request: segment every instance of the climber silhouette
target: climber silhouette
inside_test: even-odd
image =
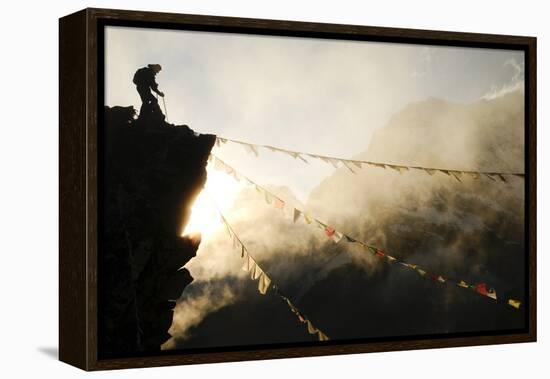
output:
[[[144,67],[137,70],[134,75],[133,82],[134,83],[142,101],[142,105],[140,111],[140,118],[144,117],[145,118],[152,115],[158,115],[164,117],[159,105],[156,97],[151,92],[151,90],[158,94],[159,96],[164,97],[164,93],[158,90],[158,85],[156,82],[155,77],[162,69],[161,65],[157,64],[148,64],[147,67]]]

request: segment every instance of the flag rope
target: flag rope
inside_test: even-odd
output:
[[[233,248],[238,248],[244,261],[242,269],[250,274],[251,280],[258,280],[258,290],[260,294],[265,295],[271,287],[274,294],[283,300],[289,308],[296,316],[300,322],[306,324],[308,333],[312,335],[316,334],[319,341],[328,341],[330,339],[323,331],[316,327],[304,313],[297,308],[294,304],[280,289],[278,285],[274,284],[271,277],[263,270],[252,256],[242,241],[235,232],[210,194],[208,194],[219,215],[221,220],[225,227],[233,244]]]
[[[210,154],[209,161],[213,160],[214,168],[223,172],[231,176],[238,182],[242,179],[248,184],[255,187],[257,192],[263,194],[266,203],[272,204],[278,209],[283,210],[288,209],[294,223],[302,218],[306,224],[313,224],[323,231],[325,235],[336,243],[340,242],[343,239],[350,243],[355,243],[360,245],[377,257],[393,264],[398,264],[409,269],[413,270],[423,277],[428,278],[436,282],[448,284],[471,290],[482,296],[493,299],[495,302],[504,303],[516,309],[520,309],[522,303],[515,299],[508,299],[505,301],[497,297],[497,293],[494,289],[489,287],[484,283],[470,284],[462,280],[457,280],[439,275],[434,274],[427,271],[415,264],[408,263],[387,253],[375,246],[364,242],[350,236],[334,228],[303,211],[287,204],[284,200],[253,181],[248,177],[242,174],[213,154]]]
[[[512,177],[525,178],[525,173],[483,171],[448,169],[434,167],[430,167],[407,165],[401,165],[363,160],[347,159],[316,154],[289,150],[268,145],[254,144],[216,136],[216,144],[219,148],[223,144],[229,142],[242,145],[247,151],[253,153],[257,158],[259,155],[258,148],[264,148],[276,152],[280,152],[302,161],[308,163],[304,156],[317,159],[330,164],[337,168],[339,163],[343,164],[350,172],[355,173],[354,169],[361,169],[363,164],[384,169],[388,167],[400,173],[411,170],[423,171],[431,175],[437,172],[442,173],[454,178],[460,182],[463,175],[467,175],[474,179],[478,179],[480,176],[484,176],[493,181],[497,181],[497,177],[502,182],[507,182],[506,177]]]

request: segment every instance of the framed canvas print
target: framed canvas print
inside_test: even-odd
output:
[[[90,370],[536,341],[536,150],[536,38],[524,37],[97,9],[85,9],[60,20],[60,360]]]

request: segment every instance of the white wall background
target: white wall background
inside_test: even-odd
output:
[[[550,166],[550,150],[544,148],[550,136],[546,128],[548,120],[548,69],[550,61],[548,42],[550,36],[544,2],[534,0],[514,1],[479,1],[465,0],[449,2],[420,0],[411,1],[355,2],[346,0],[309,2],[294,0],[262,1],[224,0],[150,1],[137,0],[32,2],[32,1],[3,2],[0,40],[2,85],[0,127],[0,321],[0,375],[5,378],[26,377],[72,378],[82,376],[82,372],[57,361],[57,305],[58,191],[57,146],[58,18],[87,6],[291,20],[523,35],[538,36],[538,141],[539,150],[538,191],[539,343],[524,344],[296,359],[134,370],[89,374],[96,377],[123,378],[149,377],[178,378],[242,377],[289,378],[314,376],[331,378],[342,375],[365,377],[427,377],[450,378],[492,377],[496,378],[543,377],[550,373],[548,358],[549,344],[548,307],[548,259],[545,253],[549,250],[548,221],[550,181],[544,173]]]

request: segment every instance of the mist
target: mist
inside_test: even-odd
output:
[[[377,246],[396,257],[421,266],[430,272],[472,283],[484,282],[496,289],[498,295],[524,299],[524,181],[519,178],[511,178],[506,183],[464,175],[459,180],[441,173],[430,175],[421,171],[398,173],[390,169],[366,167],[354,173],[341,166],[314,189],[304,205],[294,195],[289,187],[268,185],[268,189],[289,203],[353,237]],[[318,229],[303,222],[294,223],[279,210],[270,205],[252,187],[244,185],[225,216],[249,251],[277,285],[295,301],[314,323],[334,339],[345,339],[522,328],[525,321],[523,312],[504,308],[473,293],[456,287],[434,283],[406,270],[380,260],[361,247],[344,241],[334,244]],[[484,99],[465,105],[434,99],[412,103],[393,116],[386,126],[375,133],[368,148],[353,158],[393,163],[448,168],[520,172],[524,171],[523,128],[523,92],[518,90],[490,100]],[[201,243],[197,257],[186,266],[197,280],[189,288],[208,282],[209,290],[200,301],[188,302],[194,290],[183,296],[174,318],[193,321],[173,324],[171,347],[180,348],[243,344],[261,344],[279,342],[281,333],[291,341],[307,341],[312,339],[276,296],[259,295],[255,283],[241,269],[240,251],[233,248],[226,231],[221,229]],[[270,321],[271,336],[241,325],[254,320]],[[289,316],[279,316],[283,322],[265,308],[277,306]],[[228,329],[214,340],[206,336],[223,325]],[[465,312],[477,314],[476,318],[464,319]],[[309,165],[297,162],[307,175]],[[230,297],[221,297],[218,291],[231,293]],[[229,278],[235,284],[228,289]]]

